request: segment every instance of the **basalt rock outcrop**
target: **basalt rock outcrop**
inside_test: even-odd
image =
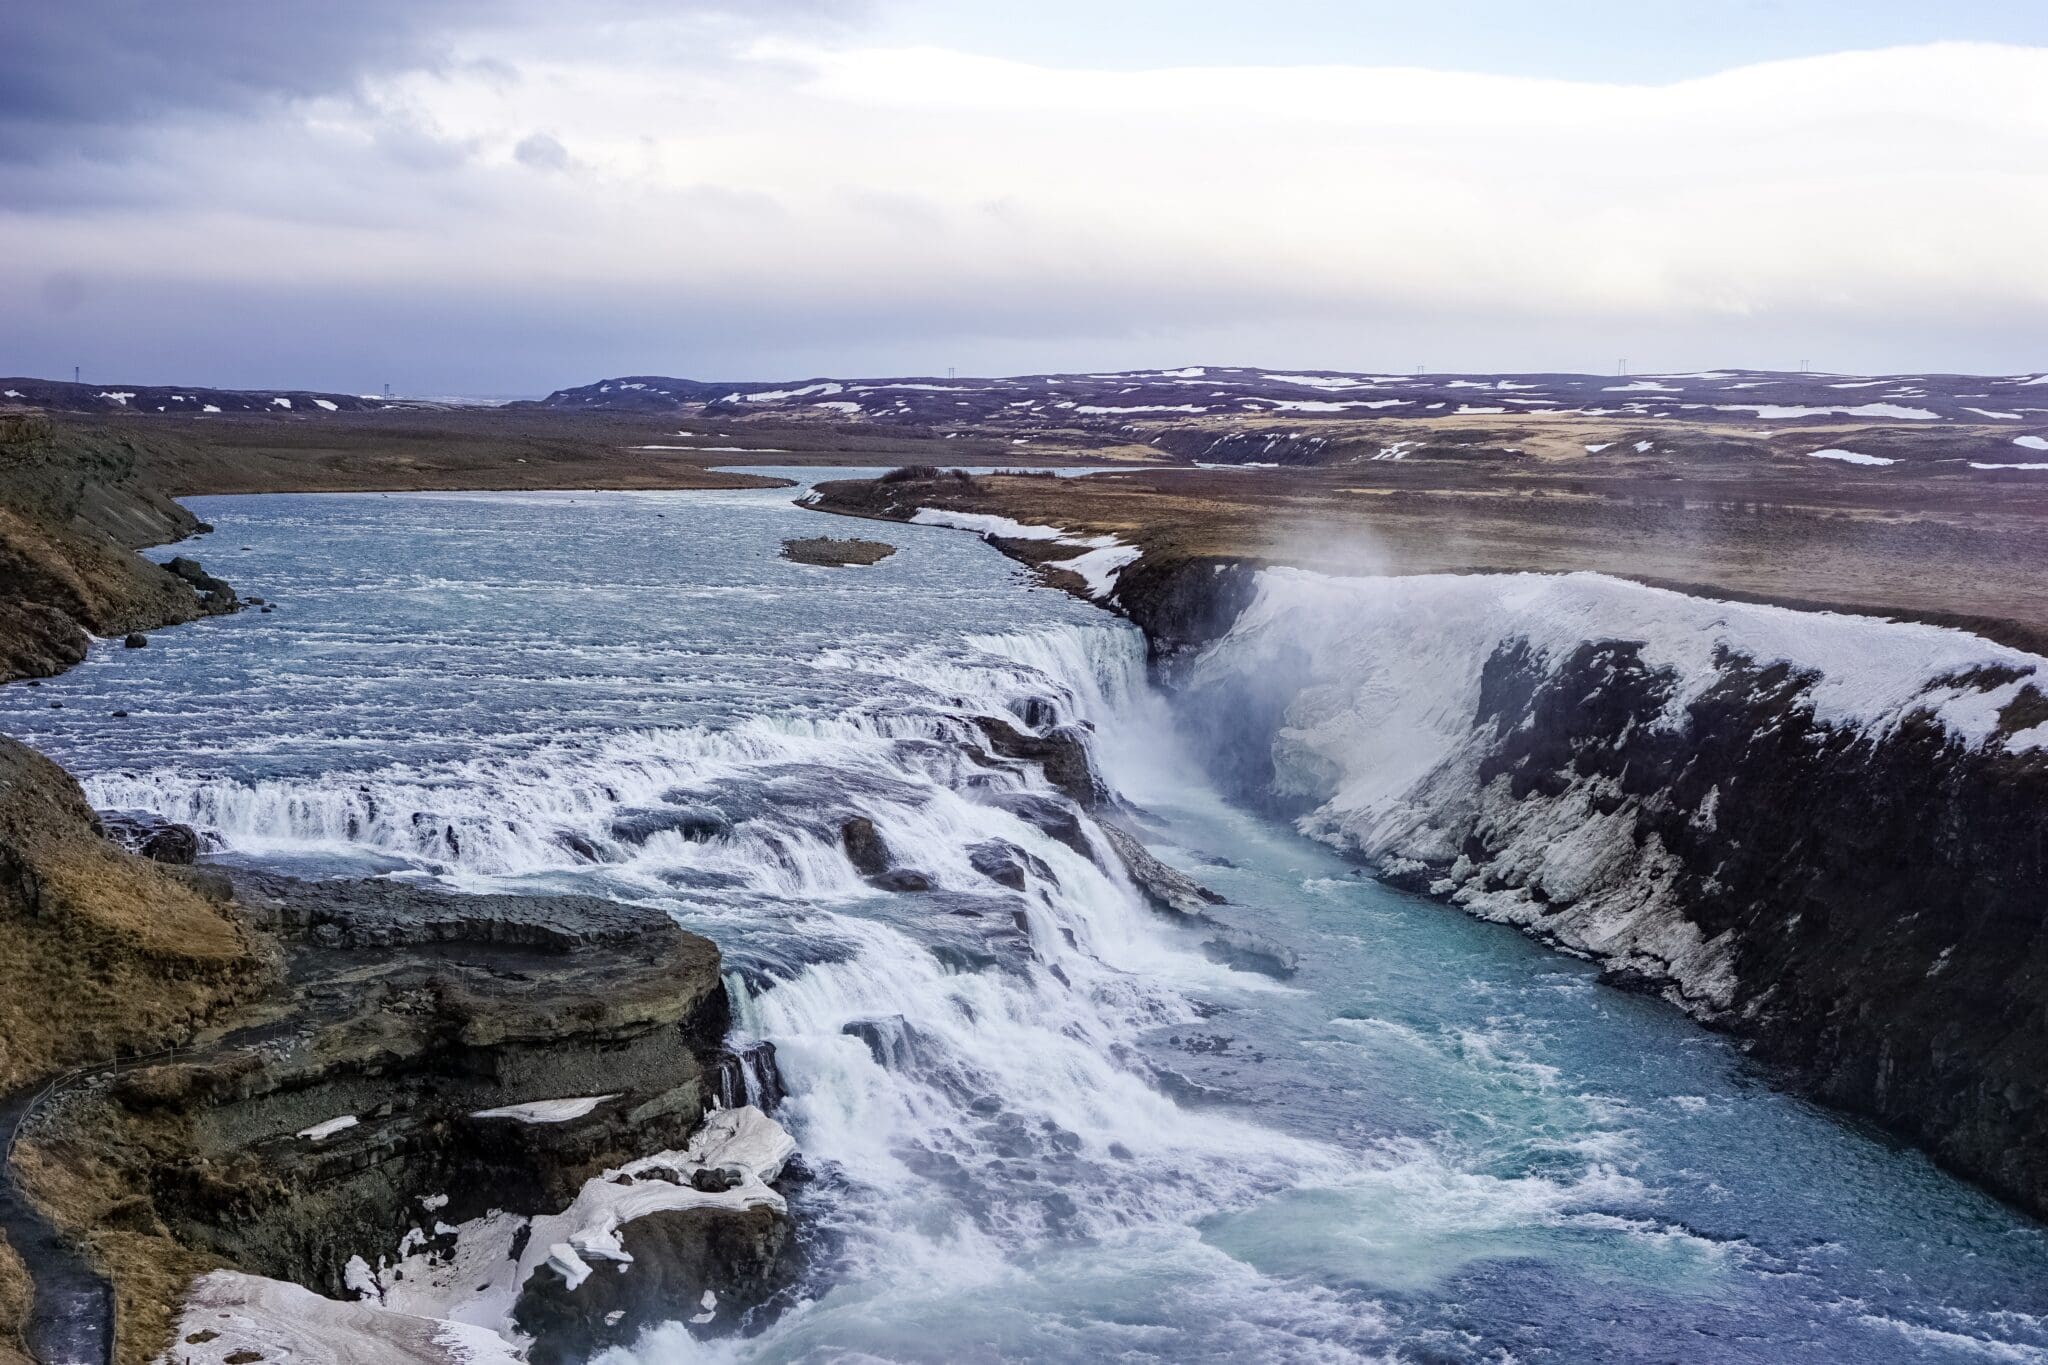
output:
[[[772,1070],[772,1059],[736,1057],[723,1046],[730,1015],[715,946],[678,928],[662,912],[588,897],[461,896],[388,881],[319,883],[256,873],[196,875],[283,956],[285,988],[241,1012],[234,1029],[182,1057],[116,1070],[69,1091],[26,1134],[28,1184],[113,1277],[123,1298],[124,1342],[162,1331],[163,1289],[137,1270],[156,1263],[188,1273],[213,1267],[307,1287],[331,1299],[379,1301],[395,1287],[382,1268],[426,1256],[460,1228],[544,1217],[576,1205],[590,1183],[651,1153],[684,1150],[714,1107],[746,1103],[747,1079]],[[722,1267],[703,1287],[732,1292],[773,1286],[787,1215],[758,1179],[753,1203],[703,1213],[715,1223],[731,1213],[777,1226],[749,1240],[705,1233],[720,1252],[757,1257]],[[679,1211],[648,1255],[664,1292],[702,1270],[702,1259],[665,1265],[660,1249],[692,1246],[691,1216]]]
[[[2048,800],[2048,764],[2039,752],[1967,744],[1924,713],[1881,735],[1817,720],[1807,695],[1812,681],[1787,664],[1730,658],[1718,683],[1665,723],[1674,680],[1631,641],[1591,641],[1550,667],[1509,646],[1491,658],[1476,725],[1489,740],[1478,771],[1481,795],[1455,860],[1405,871],[1407,880],[1607,960],[1619,982],[1657,991],[1735,1033],[1803,1091],[1904,1133],[1940,1160],[2038,1212],[2048,1211]],[[1598,874],[1538,854],[1535,843],[1610,828],[1613,866]],[[2041,710],[2040,692],[2023,693],[1999,741]]]
[[[142,559],[134,549],[184,538],[202,529],[200,521],[141,476],[139,438],[121,433],[60,428],[38,414],[0,414],[0,680],[53,675],[84,659],[92,636],[122,636],[235,608],[233,589],[192,565],[205,584]]]

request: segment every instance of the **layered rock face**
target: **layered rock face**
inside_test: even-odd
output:
[[[52,675],[84,659],[91,635],[121,635],[235,608],[234,594],[191,563],[193,574],[174,573],[132,553],[138,547],[181,539],[202,528],[196,518],[142,479],[134,436],[61,429],[33,414],[0,416],[0,680]]]
[[[238,873],[231,888],[242,915],[283,948],[289,990],[237,1030],[189,1058],[123,1070],[66,1098],[31,1133],[36,1190],[111,1267],[132,1264],[160,1243],[168,1256],[304,1286],[334,1299],[380,1304],[408,1277],[413,1316],[439,1318],[476,1307],[478,1285],[450,1283],[437,1300],[418,1302],[418,1287],[455,1262],[463,1231],[485,1226],[522,1244],[459,1277],[491,1282],[497,1300],[469,1314],[509,1330],[517,1307],[540,1360],[605,1341],[709,1290],[739,1294],[720,1326],[773,1289],[786,1235],[786,1210],[767,1185],[789,1153],[746,1167],[732,1183],[743,1195],[643,1209],[665,1215],[632,1284],[611,1284],[604,1312],[579,1312],[572,1252],[551,1256],[547,1242],[522,1261],[532,1222],[591,1202],[590,1188],[655,1178],[663,1191],[730,1163],[705,1155],[656,1177],[620,1174],[651,1153],[684,1151],[717,1105],[739,1103],[740,1062],[722,1046],[730,1017],[716,948],[654,910],[585,897],[457,896],[391,882],[315,882]],[[543,1306],[523,1311],[529,1284]]]
[[[1193,731],[1221,736],[1210,757],[1236,790],[1375,864],[1385,876],[1604,963],[1615,982],[1659,993],[1736,1036],[1803,1092],[1878,1120],[1994,1190],[2038,1212],[2048,1210],[2048,842],[2048,660],[1933,627],[1715,602],[1582,574],[1340,580],[1283,570],[1260,573],[1249,595],[1239,570],[1189,562],[1126,582],[1123,606],[1149,630]]]

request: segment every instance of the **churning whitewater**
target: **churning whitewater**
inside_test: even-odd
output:
[[[889,528],[902,551],[872,568],[823,570],[778,559],[780,538],[817,527],[787,491],[671,494],[292,496],[199,499],[209,568],[281,606],[161,633],[146,652],[105,651],[34,695],[9,690],[9,728],[77,771],[97,807],[146,810],[199,827],[220,859],[312,875],[381,873],[474,890],[576,890],[656,904],[721,946],[744,1040],[773,1044],[798,1157],[787,1188],[806,1257],[794,1301],[746,1337],[702,1343],[683,1326],[695,1304],[613,1361],[733,1360],[1785,1360],[2048,1360],[2048,1247],[2038,1229],[1926,1164],[1761,1086],[1722,1042],[1659,1004],[1605,990],[1585,965],[1369,881],[1331,850],[1223,802],[1200,775],[1200,744],[1146,679],[1143,640],[1106,612],[1039,586],[968,533],[931,525]],[[1084,733],[1121,817],[1158,855],[1227,897],[1206,926],[1160,915],[1130,881],[1104,830],[1040,764],[990,752],[979,716],[1040,734]],[[842,832],[872,821],[899,888],[854,867]]]

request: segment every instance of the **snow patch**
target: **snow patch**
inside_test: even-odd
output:
[[[1206,406],[1193,404],[1173,405],[1160,404],[1121,406],[1081,405],[1064,405],[1060,406],[1073,406],[1074,411],[1081,414],[1112,416],[1139,413],[1170,413],[1201,414],[1210,411]]]
[[[844,386],[836,382],[824,382],[799,388],[727,395],[717,401],[756,403],[777,402],[794,398],[835,395],[844,391]]]
[[[1810,452],[1808,457],[1813,458],[1833,460],[1857,465],[1872,466],[1886,466],[1898,463],[1898,460],[1839,448],[1831,448]]]
[[[570,1121],[587,1116],[602,1104],[619,1097],[617,1092],[605,1095],[534,1101],[472,1112],[470,1118],[482,1120],[501,1119],[528,1124],[550,1124]]]
[[[989,514],[955,512],[922,507],[910,519],[915,524],[933,525],[973,531],[981,534],[1021,540],[1062,540],[1066,533],[1059,528],[1041,525],[1027,525],[1006,517]]]
[[[345,1115],[328,1120],[299,1131],[297,1137],[317,1143],[322,1142],[341,1132],[359,1125],[359,1117],[352,1115]]]
[[[1090,598],[1101,600],[1109,594],[1122,570],[1141,556],[1140,548],[1119,544],[1111,537],[1110,544],[1090,550],[1076,558],[1057,562],[1053,566],[1073,572],[1083,578]]]
[[[297,1285],[221,1269],[194,1280],[173,1333],[176,1348],[161,1359],[184,1365],[222,1365],[229,1359],[258,1359],[302,1365],[520,1365],[525,1353],[488,1328],[393,1311],[372,1302],[345,1302],[329,1299]]]
[[[1272,382],[1321,389],[1348,389],[1368,386],[1369,381],[1343,376],[1297,375],[1283,374],[1265,374],[1261,377]]]
[[[1941,420],[1940,414],[1926,409],[1885,403],[1875,403],[1851,407],[1819,407],[1764,405],[1710,405],[1717,411],[1750,412],[1763,419],[1778,420],[1830,416],[1864,417],[1919,421]],[[1687,408],[1701,405],[1687,404]]]

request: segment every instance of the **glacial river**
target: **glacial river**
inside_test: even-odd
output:
[[[879,528],[901,551],[873,569],[802,568],[776,557],[783,536],[845,531],[774,492],[195,498],[216,531],[190,547],[214,572],[279,606],[156,633],[144,651],[109,647],[42,689],[0,689],[0,723],[79,773],[98,806],[148,808],[204,829],[225,858],[303,872],[414,875],[472,889],[563,888],[656,902],[724,949],[743,1033],[774,1042],[792,1095],[781,1110],[809,1173],[792,1202],[812,1250],[800,1304],[754,1337],[696,1344],[680,1326],[658,1330],[612,1363],[697,1360],[1616,1361],[2048,1361],[2048,1234],[1910,1152],[1770,1088],[1726,1044],[1663,1005],[1598,986],[1592,970],[1502,929],[1374,884],[1327,850],[1220,800],[1145,674],[1135,631],[1073,598],[1041,588],[970,534],[923,526]],[[959,756],[962,715],[1026,712],[1033,697],[1095,727],[1098,760],[1158,854],[1228,897],[1216,915],[1295,959],[1291,977],[1221,953],[1004,805],[1002,781]],[[873,892],[838,852],[838,825],[858,813],[938,888],[928,895]],[[667,800],[716,807],[732,831],[709,841],[614,839],[616,817]],[[1021,892],[976,872],[966,848],[996,838],[1036,858]]]

